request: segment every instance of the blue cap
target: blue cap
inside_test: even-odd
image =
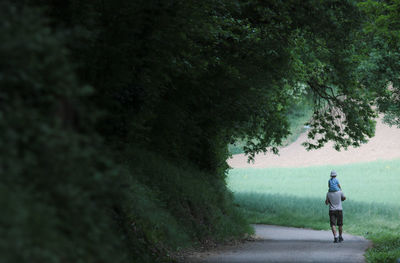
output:
[[[332,177],[337,176],[337,175],[336,171],[332,170],[330,176]]]

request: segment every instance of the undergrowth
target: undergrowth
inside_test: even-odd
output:
[[[233,196],[226,188],[224,179],[198,170],[188,165],[177,166],[150,152],[146,151],[131,150],[125,155],[130,157],[125,160],[126,168],[126,185],[130,190],[125,192],[126,197],[122,200],[126,228],[132,230],[130,226],[134,225],[143,232],[146,242],[155,245],[160,249],[165,249],[162,254],[166,255],[174,251],[178,251],[184,248],[195,247],[205,242],[221,242],[242,237],[246,233],[251,233],[252,230],[239,210],[233,204]]]

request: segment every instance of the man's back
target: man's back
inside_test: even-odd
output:
[[[327,194],[327,198],[329,205],[329,210],[343,210],[342,207],[342,200],[346,199],[342,191],[338,191],[336,192],[328,192]]]

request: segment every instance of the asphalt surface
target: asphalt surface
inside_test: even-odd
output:
[[[371,242],[362,237],[343,234],[344,243],[333,243],[333,237],[331,231],[323,231],[286,227],[266,225],[254,225],[257,238],[255,241],[250,241],[240,245],[228,247],[213,252],[201,253],[191,257],[187,262],[200,262],[211,263],[222,262],[231,263],[244,262],[248,263],[275,262],[346,262],[350,263],[365,262],[364,255],[365,251],[371,244]]]

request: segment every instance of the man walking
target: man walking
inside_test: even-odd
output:
[[[341,242],[343,241],[342,233],[343,229],[343,214],[342,201],[346,200],[346,198],[341,190],[340,191],[330,192],[327,193],[325,203],[327,206],[329,203],[329,210],[330,224],[334,238],[334,243]],[[338,226],[339,230],[339,236],[337,236],[336,225]]]

